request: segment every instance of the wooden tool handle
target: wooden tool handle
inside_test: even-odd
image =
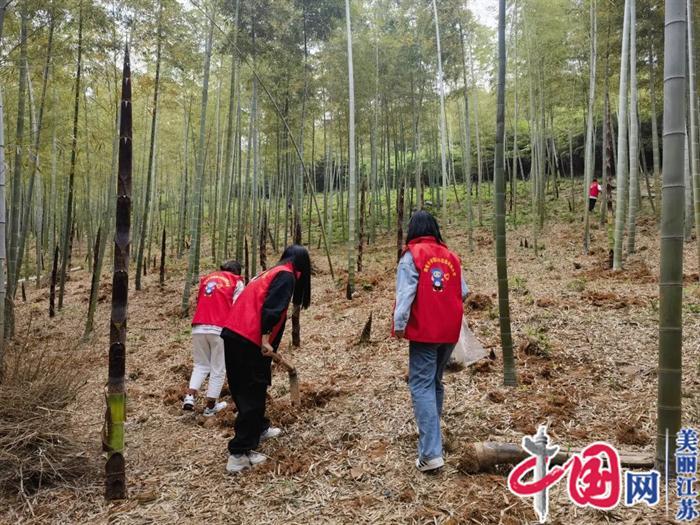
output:
[[[280,355],[277,353],[273,353],[271,357],[273,360],[275,362],[287,370],[291,374],[296,374],[296,370],[295,366],[286,360]]]

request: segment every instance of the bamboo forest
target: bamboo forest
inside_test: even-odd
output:
[[[148,523],[333,524],[647,524],[700,522],[698,455],[700,431],[700,100],[696,82],[700,4],[695,0],[0,0],[0,524]]]

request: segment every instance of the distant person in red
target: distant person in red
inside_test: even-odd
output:
[[[593,178],[592,182],[589,188],[589,212],[592,212],[595,208],[596,203],[599,195],[602,190],[601,186],[598,182],[597,178]]]
[[[241,265],[236,261],[229,261],[220,266],[220,270],[204,276],[200,281],[196,310],[192,322],[192,353],[194,365],[189,384],[182,406],[183,410],[193,410],[197,393],[208,375],[207,402],[203,414],[206,418],[212,416],[227,406],[226,401],[217,402],[223,386],[226,372],[223,341],[220,336],[223,324],[228,317],[231,307],[245,287],[241,273]]]
[[[308,250],[299,244],[287,247],[277,265],[259,274],[250,282],[232,308],[221,334],[225,348],[226,371],[232,396],[238,410],[235,426],[235,437],[228,442],[229,457],[226,468],[229,473],[239,473],[266,460],[266,456],[255,451],[260,442],[281,435],[281,429],[270,426],[270,422],[265,416],[267,388],[271,383],[271,356],[280,347],[290,302],[305,309],[309,307],[311,295],[311,264]]]

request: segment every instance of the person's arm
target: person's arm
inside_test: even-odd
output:
[[[417,289],[419,277],[419,273],[416,267],[411,253],[407,251],[401,258],[397,269],[396,286],[396,303],[394,313],[394,332],[397,337],[402,338],[408,322],[412,305]]]
[[[237,282],[234,292],[232,300],[232,304],[235,303],[241,293],[245,287],[245,286],[242,280]]]
[[[462,301],[464,302],[469,294],[469,289],[467,284],[464,278],[464,274],[462,272],[461,281],[461,285]]]
[[[277,274],[271,283],[263,304],[261,322],[261,327],[263,338],[263,347],[270,351],[272,347],[269,340],[270,335],[273,329],[279,322],[283,315],[287,310],[294,291],[295,281],[294,276],[289,272],[284,271]]]

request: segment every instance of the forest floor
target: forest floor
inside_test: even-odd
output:
[[[386,235],[366,251],[353,302],[345,300],[343,249],[335,248],[336,281],[331,279],[323,252],[315,251],[312,308],[302,313],[302,347],[289,352],[301,372],[303,409],[290,408],[286,374],[276,369],[268,408],[273,422],[285,429],[283,437],[263,444],[260,450],[271,458],[263,465],[235,478],[224,472],[234,413],[229,409],[206,423],[201,415],[182,414],[179,399],[191,369],[189,322],[179,318],[184,261],[172,262],[165,287],[159,288],[157,272],[146,277],[143,291],[130,291],[127,355],[128,422],[126,426],[126,457],[130,499],[110,505],[104,501],[100,436],[104,414],[103,390],[107,369],[110,279],[104,275],[96,319],[97,333],[89,343],[80,342],[89,291],[89,273],[80,270],[70,277],[64,310],[52,319],[47,318],[48,289],[28,289],[28,302],[18,306],[17,346],[48,345],[56,352],[75,352],[87,382],[73,410],[76,435],[84,442],[92,473],[69,486],[46,487],[28,498],[2,497],[0,523],[436,523],[515,524],[536,522],[531,500],[516,498],[506,487],[507,470],[468,476],[459,471],[460,457],[467,443],[490,440],[517,443],[544,422],[555,445],[579,447],[604,439],[625,450],[654,453],[658,312],[658,237],[653,217],[643,217],[638,230],[638,253],[627,258],[624,271],[616,274],[607,269],[607,231],[593,225],[591,255],[581,256],[581,222],[566,222],[554,215],[541,237],[542,253],[537,257],[520,243],[530,236],[530,226],[508,231],[508,256],[513,330],[518,351],[518,388],[502,387],[493,243],[489,227],[476,230],[474,252],[469,254],[463,225],[443,224],[445,241],[459,254],[473,295],[465,309],[472,329],[486,348],[494,348],[498,357],[446,375],[445,428],[446,467],[436,475],[420,474],[414,467],[417,437],[407,385],[407,344],[389,337],[395,274],[395,237]],[[684,351],[684,424],[700,427],[700,291],[694,243],[688,243],[685,256]],[[642,505],[605,512],[580,509],[568,500],[563,482],[550,491],[550,523],[666,523],[663,503],[654,511]],[[360,347],[356,343],[370,312],[374,314],[371,343]],[[677,509],[672,495],[671,518]]]

